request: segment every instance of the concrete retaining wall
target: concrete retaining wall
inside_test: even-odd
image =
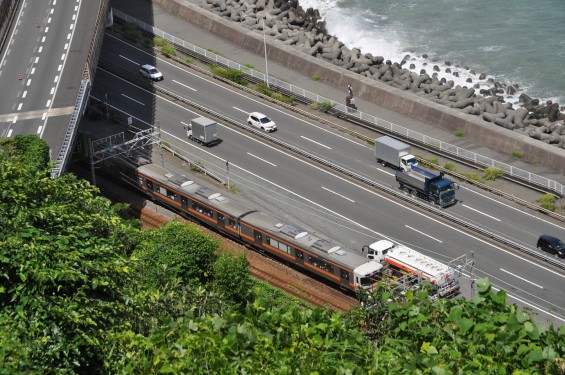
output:
[[[479,117],[465,114],[407,92],[388,86],[378,81],[361,76],[299,51],[294,48],[271,40],[267,44],[269,60],[301,72],[307,76],[318,74],[323,82],[345,92],[348,84],[353,84],[359,97],[383,107],[417,120],[436,126],[453,133],[458,130],[463,131],[466,139],[510,155],[514,152],[519,152],[524,156],[524,160],[541,164],[565,174],[565,150],[558,148],[484,121]],[[264,53],[263,38],[257,34],[185,0],[153,0],[153,2],[164,9],[209,32],[219,36],[245,49],[260,55]]]

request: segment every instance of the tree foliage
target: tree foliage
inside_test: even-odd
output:
[[[221,253],[214,265],[214,286],[216,290],[227,298],[231,302],[233,302],[241,306],[245,306],[246,302],[253,300],[253,290],[254,282],[249,273],[249,263],[244,254],[235,255],[228,253]]]
[[[117,208],[98,195],[97,189],[71,175],[66,175],[58,179],[51,179],[49,166],[41,158],[44,142],[36,138],[17,139],[0,158],[0,279],[0,360],[4,372],[77,372],[91,367],[96,369],[104,362],[106,333],[122,326],[121,317],[127,308],[130,261],[128,256],[136,230],[131,224],[120,219]]]
[[[158,229],[146,231],[140,244],[133,255],[138,259],[139,275],[149,286],[156,287],[173,282],[178,279],[182,280],[184,284],[205,284],[212,279],[213,271],[213,265],[217,256],[218,242],[209,236],[205,235],[199,228],[194,225],[173,221]]]

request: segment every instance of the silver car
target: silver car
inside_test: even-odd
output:
[[[162,74],[158,69],[151,65],[147,64],[141,66],[139,71],[142,76],[149,78],[155,81],[159,81],[164,79],[164,78]]]
[[[258,112],[253,112],[249,114],[249,116],[246,122],[250,125],[263,130],[267,132],[274,132],[277,128],[275,123],[270,118],[263,114]]]

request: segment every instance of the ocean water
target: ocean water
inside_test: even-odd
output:
[[[506,101],[517,105],[519,94],[524,93],[543,102],[551,100],[565,107],[565,0],[356,0],[299,0],[300,7],[317,9],[325,20],[328,32],[335,36],[349,48],[358,47],[364,53],[371,53],[399,63],[409,54],[405,68],[414,63],[417,74],[423,69],[432,76],[434,64],[441,68],[437,75],[467,88],[479,83],[481,88],[493,87],[487,80],[479,80],[479,75],[484,72],[488,77],[507,85],[518,85],[519,91],[514,95],[504,95]],[[454,72],[458,72],[459,78],[444,71],[449,67]],[[470,77],[473,83],[465,82]]]

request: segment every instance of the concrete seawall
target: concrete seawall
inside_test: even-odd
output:
[[[304,53],[294,48],[272,40],[267,40],[267,44],[269,60],[309,76],[318,74],[323,82],[333,86],[345,92],[348,84],[353,84],[357,96],[385,108],[443,129],[453,134],[458,130],[462,131],[467,139],[509,155],[519,151],[523,156],[523,160],[543,165],[565,174],[565,150],[525,136],[484,121],[477,117],[465,114],[407,92],[390,87],[378,81],[361,76]],[[262,55],[264,50],[263,39],[261,35],[220,17],[186,0],[152,0],[164,10],[227,40],[243,49]]]

